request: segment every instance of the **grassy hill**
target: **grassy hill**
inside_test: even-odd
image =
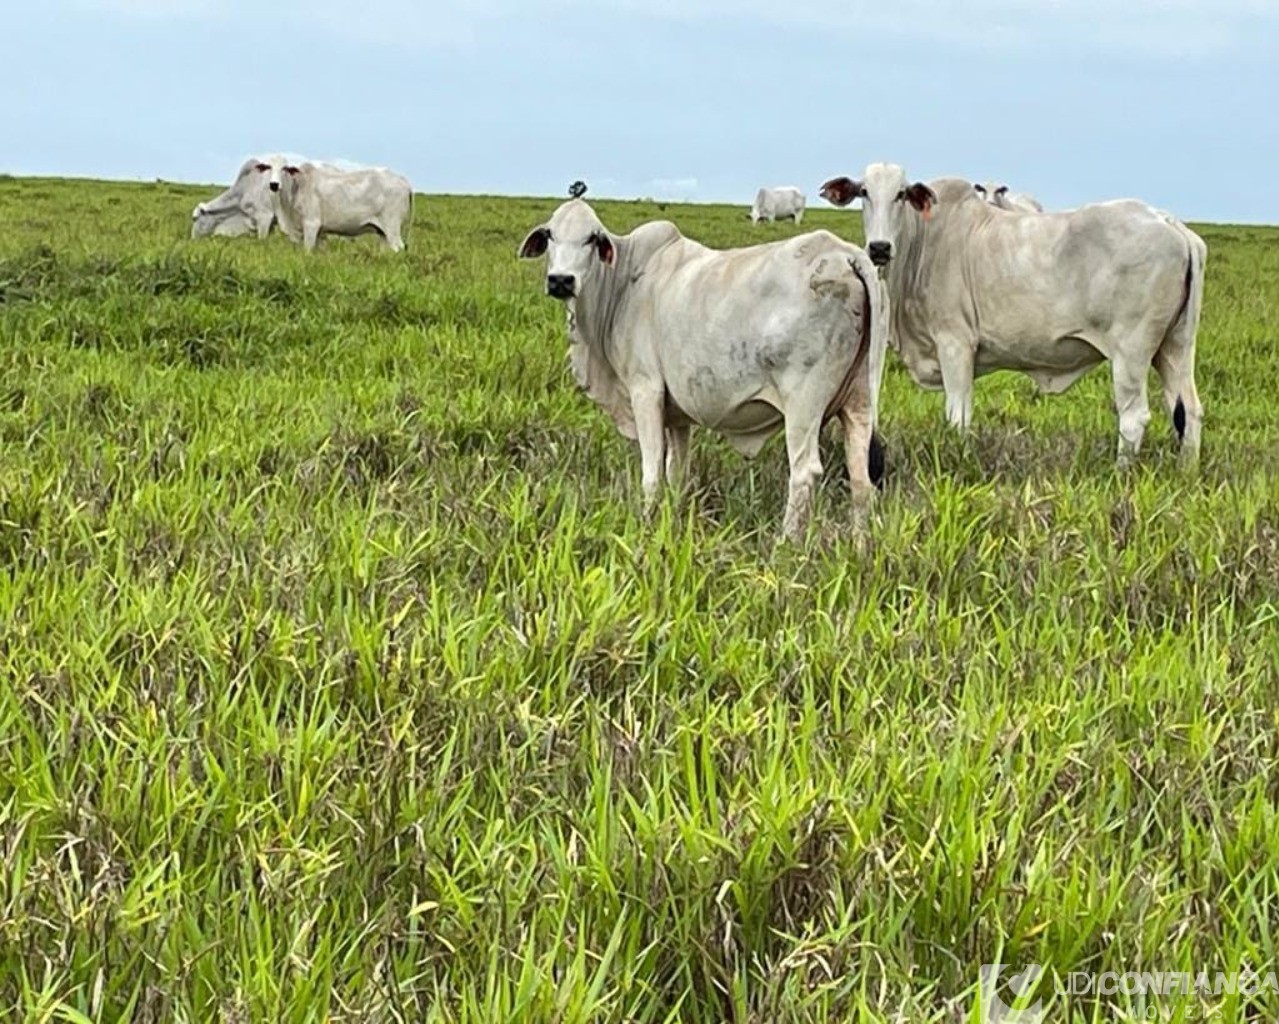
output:
[[[943,428],[941,395],[919,391],[891,356],[881,406],[890,473],[868,543],[854,535],[836,430],[822,446],[826,473],[808,549],[774,551],[787,478],[781,438],[748,464],[712,436],[695,434],[690,497],[666,502],[650,528],[638,518],[639,454],[571,383],[561,307],[541,295],[542,266],[516,260],[517,243],[558,201],[417,196],[409,252],[398,258],[369,238],[326,243],[310,257],[284,239],[188,241],[190,208],[216,188],[5,178],[0,194],[0,1019],[45,1022],[720,1022],[973,1021],[980,964],[1044,964],[1046,1020],[1101,1021],[1144,1010],[1134,996],[1061,1000],[1050,978],[1080,971],[1268,969],[1279,953],[1279,229],[1201,226],[1210,251],[1197,380],[1206,410],[1202,473],[1179,475],[1171,427],[1158,402],[1138,470],[1116,474],[1109,375],[1103,366],[1062,397],[1040,398],[1023,376],[982,378],[970,437]],[[788,235],[790,224],[752,228],[742,207],[598,203],[615,231],[661,215],[716,246]],[[1279,995],[1162,1000],[1172,1020],[1274,1020]],[[815,208],[804,223],[861,240],[856,215]]]

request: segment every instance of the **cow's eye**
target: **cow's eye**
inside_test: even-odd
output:
[[[906,197],[906,191],[903,187],[898,193],[896,197],[896,201],[904,201]]]
[[[583,244],[588,247],[596,245],[599,241],[599,235],[597,231],[588,236]]]

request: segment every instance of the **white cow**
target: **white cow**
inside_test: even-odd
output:
[[[222,237],[239,237],[256,233],[256,225],[251,218],[237,210],[228,211],[221,214],[211,214],[203,212],[198,205],[192,214],[192,238],[197,239],[211,236]]]
[[[971,423],[973,377],[999,369],[1021,370],[1047,393],[1061,393],[1098,363],[1110,360],[1119,429],[1118,461],[1125,466],[1138,452],[1149,416],[1145,380],[1152,364],[1162,380],[1165,400],[1189,463],[1198,459],[1203,414],[1194,379],[1195,342],[1202,305],[1206,246],[1195,234],[1168,215],[1133,199],[1085,206],[1068,212],[1036,214],[997,212],[979,198],[969,182],[953,178],[913,184],[897,164],[871,164],[861,182],[842,177],[826,182],[819,194],[840,207],[861,198],[868,255],[887,275],[894,343],[913,378],[925,388],[945,390],[948,421],[962,430]]]
[[[1044,208],[1038,200],[1026,193],[1011,193],[1008,185],[991,182],[974,183],[973,187],[984,200],[997,208],[1020,212],[1043,212]]]
[[[772,221],[791,218],[796,225],[801,224],[806,205],[805,197],[798,188],[788,186],[772,188],[759,188],[750,212],[752,223],[757,224],[762,220]]]
[[[353,236],[371,232],[380,235],[393,252],[405,249],[404,234],[411,220],[412,188],[408,180],[394,171],[379,167],[363,168],[316,162],[287,163],[270,175],[269,188],[277,194],[277,215],[281,229],[295,242],[301,242],[308,251],[313,249],[322,235]]]
[[[660,493],[664,466],[667,483],[679,484],[694,423],[723,433],[742,455],[753,458],[772,434],[784,427],[791,474],[782,536],[798,539],[807,523],[813,490],[822,469],[817,440],[828,417],[839,415],[844,427],[846,460],[859,521],[872,499],[881,454],[874,434],[877,392],[887,338],[886,300],[873,265],[862,250],[823,230],[749,248],[718,251],[686,238],[668,221],[650,222],[623,236],[608,232],[585,200],[569,200],[524,239],[518,254],[525,259],[547,255],[546,292],[567,304],[570,361],[578,384],[609,412],[621,434],[640,443],[645,508],[650,511]]]
[[[215,198],[197,205],[192,213],[192,238],[200,238],[212,235],[233,237],[255,232],[260,240],[267,237],[276,219],[276,203],[269,184],[285,165],[298,160],[295,156],[287,154],[271,154],[250,157],[242,164],[232,185]]]

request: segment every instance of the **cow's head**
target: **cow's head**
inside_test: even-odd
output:
[[[930,219],[933,207],[938,201],[935,191],[922,182],[910,183],[901,167],[894,164],[875,163],[868,167],[863,180],[858,181],[845,177],[834,178],[824,184],[818,192],[822,197],[837,206],[847,206],[858,198],[862,199],[863,221],[867,252],[875,266],[884,267],[892,260],[895,246],[902,237],[909,218]]]
[[[237,178],[236,186],[238,191],[242,193],[247,193],[270,182],[274,168],[273,164],[278,165],[279,158],[267,156],[268,157],[252,157],[243,164]]]
[[[1009,188],[1006,184],[999,184],[989,181],[984,183],[974,183],[973,188],[981,199],[993,205],[1000,205],[1007,193]]]
[[[530,259],[545,255],[547,259],[546,292],[551,297],[564,300],[575,298],[587,282],[615,262],[616,246],[589,204],[579,199],[573,199],[561,205],[547,223],[533,229],[525,238],[519,249],[519,258]]]
[[[272,160],[268,166],[269,182],[269,187],[272,192],[280,192],[286,183],[293,181],[301,172],[300,164],[281,160]]]
[[[200,203],[192,210],[192,222],[191,237],[196,240],[212,234],[216,225],[214,217],[206,213],[204,203]]]

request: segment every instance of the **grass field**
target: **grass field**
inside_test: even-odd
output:
[[[562,308],[541,295],[542,264],[517,261],[515,246],[558,200],[418,197],[409,251],[399,258],[367,239],[330,242],[310,257],[283,239],[187,241],[190,209],[209,187],[0,179],[0,1021],[137,1022],[976,1022],[979,965],[1042,963],[1045,1021],[1279,1020],[1279,995],[1162,999],[1155,1008],[1123,995],[1062,1000],[1051,978],[1079,971],[1275,969],[1279,934],[1279,229],[1200,227],[1210,249],[1198,379],[1207,414],[1199,477],[1180,475],[1169,419],[1157,408],[1138,469],[1118,475],[1108,373],[1101,368],[1064,396],[1040,399],[1022,376],[983,378],[968,439],[943,430],[941,396],[919,391],[891,359],[881,407],[890,470],[868,544],[855,536],[835,429],[822,447],[826,473],[807,550],[775,549],[787,479],[781,438],[748,464],[711,435],[695,435],[690,496],[666,500],[649,528],[638,517],[639,455],[570,382]],[[741,208],[598,203],[615,231],[661,215],[713,245],[784,236],[791,225],[751,227]],[[804,221],[861,240],[856,215],[823,208]]]

